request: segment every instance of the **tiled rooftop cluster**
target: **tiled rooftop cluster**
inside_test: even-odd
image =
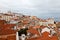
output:
[[[18,40],[16,39],[16,32],[20,31],[22,29],[28,28],[28,30],[27,30],[27,35],[25,35],[26,36],[26,39],[25,40],[57,40],[60,39],[58,36],[60,36],[60,23],[59,22],[55,23],[54,18],[42,19],[35,16],[26,16],[26,15],[18,14],[18,13],[11,13],[11,12],[8,12],[8,13],[0,13],[0,40]],[[22,40],[22,39],[21,39]],[[23,40],[24,40],[24,39]]]

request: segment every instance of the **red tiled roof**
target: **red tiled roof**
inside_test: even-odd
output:
[[[42,32],[42,37],[46,37],[44,38],[49,37],[50,33],[48,32],[44,32],[43,34]]]
[[[0,24],[3,24],[7,22],[4,20],[0,20]]]
[[[5,24],[1,26],[0,29],[0,35],[5,35],[15,33],[16,31],[10,29],[10,28],[15,26],[15,24]]]
[[[6,38],[0,38],[0,40],[6,40]]]
[[[29,40],[36,40],[36,38],[32,38],[30,39],[26,39]]]
[[[34,26],[34,28],[40,28],[40,26]]]
[[[16,40],[16,35],[11,35],[13,36],[7,36],[5,39],[4,37],[0,38],[0,40]]]
[[[43,25],[39,27],[42,29],[48,26],[43,26]]]
[[[6,30],[14,27],[16,24],[3,24],[5,25],[0,25],[1,26],[0,29],[2,30]]]
[[[8,40],[16,40],[16,35],[12,36],[8,36],[7,39]]]
[[[51,40],[58,40],[58,37],[55,35],[51,37]]]
[[[51,37],[47,36],[50,34],[48,32],[44,32],[41,37],[39,37],[28,39],[26,40],[58,40],[58,37],[56,35]]]
[[[39,36],[39,32],[35,29],[30,29],[26,31],[29,32],[33,34],[38,34]]]
[[[9,30],[11,29],[7,30],[2,30],[0,31],[0,35],[4,35],[15,34],[17,32],[14,30]]]
[[[13,27],[17,24],[6,24],[2,26],[10,27]]]
[[[27,20],[23,20],[24,25],[25,24],[30,22]]]

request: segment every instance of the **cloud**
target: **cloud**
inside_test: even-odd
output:
[[[47,15],[45,14],[51,15],[49,14],[53,15],[50,13],[56,13],[54,14],[59,13],[60,13],[60,0],[0,0],[0,9],[5,10],[10,10],[18,12],[22,12],[22,13],[30,15],[34,15],[39,16],[37,15],[42,16],[43,14]]]

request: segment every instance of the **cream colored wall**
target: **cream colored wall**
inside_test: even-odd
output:
[[[10,21],[11,20],[11,16],[2,15],[2,20]]]
[[[50,24],[54,24],[54,20],[48,20],[49,25]]]
[[[48,26],[48,24],[54,24],[54,20],[47,20],[49,21],[45,22],[40,21],[39,24],[41,25]]]
[[[46,22],[39,22],[40,26],[41,25],[47,26],[49,24]]]

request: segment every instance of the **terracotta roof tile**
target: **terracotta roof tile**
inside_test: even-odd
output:
[[[34,28],[40,28],[40,26],[34,26]]]
[[[0,20],[0,24],[3,24],[7,22],[4,20]]]
[[[52,36],[51,39],[52,40],[58,40],[58,37],[55,35],[56,36]]]
[[[16,35],[12,36],[8,36],[7,39],[8,40],[16,40]]]
[[[0,31],[0,35],[4,35],[15,34],[17,32],[14,30],[9,30],[11,29],[7,30],[2,30]]]
[[[35,29],[30,29],[26,31],[29,32],[33,34],[38,34],[39,36],[39,32]]]
[[[0,40],[6,40],[6,38],[0,38]]]

